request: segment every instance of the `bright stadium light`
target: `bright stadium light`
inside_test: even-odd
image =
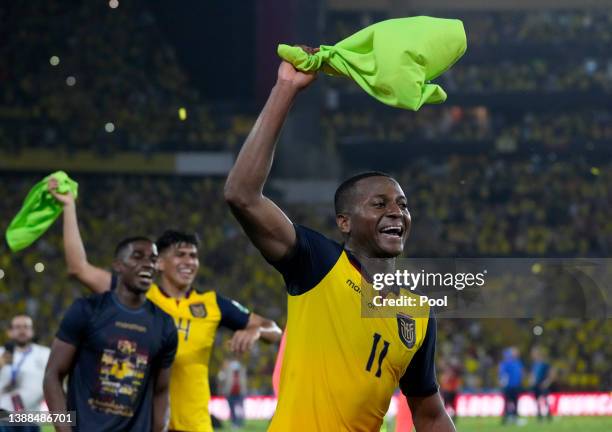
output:
[[[76,83],[76,78],[73,76],[68,76],[66,79],[66,84],[71,87],[75,85]]]
[[[44,271],[45,269],[45,267],[43,263],[39,262],[35,264],[34,269],[36,272],[40,273]]]
[[[543,333],[543,328],[541,326],[537,325],[533,327],[533,334],[536,336],[541,336]]]
[[[181,121],[185,121],[187,117],[187,112],[186,108],[182,107],[178,109],[179,118]]]
[[[119,1],[117,0],[110,0],[109,3],[108,2],[110,8],[115,9],[119,6]]]
[[[52,66],[56,66],[59,65],[60,61],[59,57],[54,55],[55,56],[50,57],[49,61]]]
[[[0,280],[3,279],[3,278],[5,274],[5,273],[1,268],[0,271]]]
[[[110,133],[114,132],[115,128],[115,126],[112,122],[108,122],[105,124],[105,128],[106,132]]]

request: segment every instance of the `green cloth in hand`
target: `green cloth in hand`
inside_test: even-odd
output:
[[[304,52],[301,48],[282,44],[278,46],[277,54],[300,71],[311,72],[321,69],[324,73],[350,77],[369,94],[387,105],[416,111],[425,103],[433,104],[445,102],[447,96],[441,86],[427,82],[440,75],[456,62],[466,51],[467,44],[463,23],[459,20],[419,16],[386,20],[365,28],[332,46],[320,45],[320,51],[312,55]]]
[[[39,238],[53,223],[61,213],[63,209],[62,204],[57,201],[48,190],[48,181],[53,177],[58,180],[58,192],[64,194],[70,191],[76,199],[78,192],[78,184],[67,176],[66,172],[58,171],[51,174],[38,183],[31,189],[26,198],[21,209],[11,222],[6,232],[6,240],[11,250],[15,252],[26,248]]]

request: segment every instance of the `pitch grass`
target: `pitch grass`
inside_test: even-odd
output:
[[[512,425],[502,426],[498,418],[488,418],[466,418],[458,420],[456,426],[458,432],[508,432],[512,431],[521,432],[607,432],[612,431],[612,417],[558,417],[549,422],[545,421],[539,422],[534,418],[530,418],[526,419],[527,423],[521,426],[517,425]]]
[[[556,418],[551,422],[546,422],[538,423],[536,419],[531,418],[527,419],[527,424],[522,426],[515,425],[501,426],[499,418],[465,418],[459,419],[456,426],[458,432],[576,432],[608,432],[612,431],[612,417],[560,417]],[[217,430],[222,430],[236,432],[265,432],[268,422],[266,421],[248,421],[244,428],[236,429],[232,429],[227,421],[225,427]],[[387,428],[387,432],[394,432],[394,426],[392,422]],[[52,427],[44,427],[42,432],[53,432]],[[294,431],[297,432],[307,432],[305,431]]]
[[[527,419],[527,424],[523,426],[512,425],[508,426],[501,426],[499,418],[467,418],[459,419],[456,426],[458,432],[576,432],[612,432],[612,417],[562,417],[556,418],[551,422],[546,422],[538,423],[536,419],[531,418]],[[231,429],[228,422],[223,430],[239,432],[265,432],[268,422],[264,421],[258,421],[256,422],[248,422],[244,428],[240,429]],[[387,432],[394,432],[394,425],[393,422],[387,427]],[[307,432],[305,431],[294,431],[297,432]]]

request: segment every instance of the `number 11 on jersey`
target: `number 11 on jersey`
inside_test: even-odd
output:
[[[373,343],[372,347],[366,367],[366,371],[370,372],[376,356],[377,350],[378,345],[381,339],[381,335],[377,333],[374,333],[373,338]],[[382,363],[384,359],[387,354],[390,343],[383,339],[383,346],[378,357],[378,367],[375,376],[380,378],[382,371]]]

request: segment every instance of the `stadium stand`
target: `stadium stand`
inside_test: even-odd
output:
[[[330,152],[342,151],[343,146],[384,142],[398,148],[420,147],[420,155],[395,168],[408,196],[414,224],[406,255],[416,257],[570,257],[574,256],[605,257],[612,253],[612,158],[609,150],[612,138],[611,112],[599,103],[612,93],[612,59],[606,49],[612,39],[612,12],[579,11],[447,13],[465,20],[471,52],[439,82],[450,92],[448,104],[411,113],[382,108],[366,99],[351,82],[325,80],[325,97],[320,108],[324,139]],[[234,106],[209,106],[196,91],[143,1],[123,2],[117,10],[82,1],[67,9],[54,1],[5,3],[0,8],[0,55],[8,61],[0,63],[0,138],[2,151],[16,153],[30,147],[93,151],[102,156],[128,150],[151,154],[170,151],[236,150],[254,122],[251,112]],[[203,239],[198,287],[219,290],[283,324],[285,320],[285,294],[282,281],[245,238],[223,202],[221,178],[115,176],[111,174],[76,177],[80,185],[79,212],[83,235],[91,261],[108,267],[114,244],[123,237],[138,234],[156,236],[169,226],[197,232]],[[495,366],[509,334],[525,355],[536,341],[548,349],[561,373],[558,387],[573,390],[609,390],[612,385],[611,346],[605,339],[612,329],[611,320],[537,320],[544,329],[543,337],[533,338],[534,320],[439,320],[440,350],[444,358],[457,357],[464,368],[464,390],[491,390],[497,385]],[[8,317],[21,310],[45,325],[37,330],[42,343],[50,343],[63,311],[84,290],[65,275],[59,223],[31,248],[12,256],[3,243],[0,247],[0,317]],[[4,173],[0,173],[0,220],[5,228],[32,184],[43,176],[39,173]],[[380,12],[329,12],[324,42],[339,40],[359,28],[390,16]],[[250,384],[255,393],[270,394],[275,347],[258,345],[248,361]],[[287,205],[294,220],[336,237],[330,207]],[[519,52],[512,62],[494,62],[494,52]],[[225,353],[218,339],[211,370],[214,374]],[[427,153],[427,149],[445,149],[442,157]],[[572,51],[572,61],[563,61],[563,50]],[[38,261],[46,266],[42,273],[33,271]],[[186,120],[180,121],[178,110],[186,107]],[[586,55],[579,49],[588,44],[593,54]],[[471,149],[484,149],[476,155],[461,154]],[[111,133],[104,130],[109,121],[117,128]],[[50,64],[51,56],[59,57],[59,65]],[[568,106],[566,94],[576,95]]]
[[[441,165],[423,160],[412,163],[401,175],[412,213],[413,225],[407,255],[415,257],[518,257],[525,256],[560,257],[582,256],[605,257],[612,251],[612,224],[609,219],[609,192],[612,188],[611,163],[599,166],[600,174],[594,175],[589,166],[581,163],[509,162],[469,159],[457,157]],[[216,289],[284,323],[284,290],[282,281],[250,245],[222,202],[222,179],[203,179],[124,176],[77,176],[80,186],[79,210],[83,236],[92,261],[108,267],[114,243],[123,237],[143,233],[154,237],[169,226],[196,231],[202,238],[200,274],[197,285],[202,289]],[[35,314],[40,322],[50,323],[38,332],[46,343],[53,336],[57,318],[74,297],[85,292],[76,283],[69,281],[64,271],[61,240],[61,226],[59,222],[35,246],[11,258],[3,245],[1,267],[6,273],[0,284],[4,312],[17,309]],[[478,372],[481,364],[489,365],[488,357],[494,357],[503,342],[493,331],[496,327],[485,320],[478,326],[491,329],[467,340],[471,323],[466,320],[440,321],[440,336],[463,354],[470,377],[470,389],[491,386],[493,369]],[[574,388],[599,388],[605,385],[609,375],[596,373],[607,367],[601,359],[610,348],[603,343],[604,330],[599,338],[589,337],[579,352],[572,348],[572,356],[561,356],[567,386]],[[609,326],[608,322],[592,321],[585,324],[553,320],[544,324],[546,338],[560,354],[591,327]],[[4,175],[0,192],[8,198],[3,205],[2,220],[8,221],[37,177],[30,175]],[[295,205],[287,205],[293,219],[337,238],[332,215],[327,210]],[[267,374],[273,367],[273,349],[262,345],[250,364],[253,386],[263,393],[270,389]],[[520,344],[525,347],[533,343],[529,322],[511,324],[519,326]],[[33,268],[36,262],[45,263],[45,271],[37,274]],[[215,351],[217,362],[223,357],[223,348]],[[456,332],[458,326],[465,326],[466,332]]]

